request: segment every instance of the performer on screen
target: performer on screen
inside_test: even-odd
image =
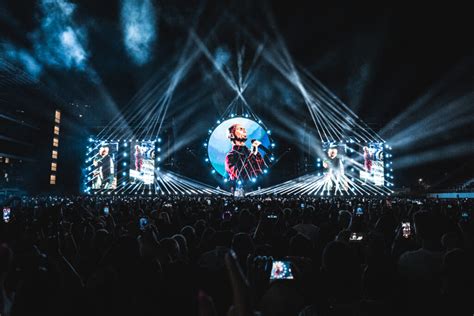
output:
[[[372,173],[372,169],[373,155],[370,151],[370,149],[366,146],[363,147],[364,155],[363,153],[364,161],[364,168],[366,172],[366,174],[364,183],[366,183],[368,177],[371,177]]]
[[[112,158],[109,154],[109,149],[108,145],[103,147],[100,147],[99,152],[99,157],[93,161],[93,165],[97,168],[95,169],[98,170],[99,176],[101,180],[101,184],[100,189],[107,189],[112,188],[113,183],[114,179],[114,163]]]
[[[141,149],[139,145],[136,145],[135,148],[135,170],[140,173],[143,165],[143,155]]]
[[[225,169],[228,174],[231,181],[240,180],[247,180],[257,176],[263,173],[263,167],[265,163],[262,156],[258,151],[258,147],[262,144],[257,140],[253,141],[251,149],[250,149],[244,144],[247,139],[247,133],[245,128],[240,124],[234,124],[228,128],[229,133],[229,137],[232,143],[232,150],[226,155],[225,164]]]
[[[348,189],[347,182],[345,178],[343,161],[342,158],[337,157],[338,155],[338,151],[337,147],[333,145],[329,148],[327,152],[328,156],[328,159],[323,160],[323,167],[329,170],[326,176],[328,180],[328,190],[335,189],[336,191],[341,189],[341,187],[346,190]]]
[[[364,155],[364,168],[366,172],[370,174],[372,170],[372,155],[370,152],[369,148],[366,146],[363,147]]]

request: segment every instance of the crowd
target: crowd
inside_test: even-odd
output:
[[[268,197],[234,199],[229,197],[142,197],[78,196],[74,197],[32,197],[9,201],[3,206],[4,212],[0,232],[0,315],[274,315],[474,315],[473,247],[472,200],[453,200],[393,198],[300,198]],[[273,279],[274,263],[283,261],[292,279]]]

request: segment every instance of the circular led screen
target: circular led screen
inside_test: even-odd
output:
[[[222,176],[231,180],[244,180],[253,179],[263,172],[267,166],[265,156],[267,154],[265,150],[271,148],[271,142],[267,131],[258,123],[251,119],[240,117],[226,120],[219,124],[212,132],[207,144],[209,160],[215,170]],[[253,151],[252,141],[256,140],[261,143],[257,151]]]

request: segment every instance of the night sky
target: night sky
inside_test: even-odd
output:
[[[288,1],[282,2],[230,1],[151,1],[155,11],[154,38],[149,47],[147,61],[141,64],[132,58],[124,43],[122,28],[123,13],[121,1],[65,1],[76,6],[68,21],[58,20],[74,28],[84,48],[85,58],[82,64],[62,60],[51,62],[55,55],[43,56],[49,50],[57,52],[45,43],[48,36],[47,17],[54,13],[42,11],[41,5],[53,0],[35,1],[9,1],[0,3],[0,57],[30,73],[28,87],[41,86],[46,98],[58,98],[65,104],[88,105],[79,124],[87,133],[78,133],[78,137],[93,133],[109,123],[114,115],[126,108],[134,106],[133,99],[147,83],[152,85],[166,79],[173,72],[191,29],[205,43],[211,54],[226,52],[228,67],[236,74],[237,52],[245,46],[244,69],[248,70],[258,42],[270,47],[276,33],[283,40],[294,63],[317,78],[372,128],[387,140],[396,139],[401,146],[394,148],[395,163],[400,158],[402,167],[396,170],[396,185],[413,185],[420,176],[433,185],[449,185],[467,180],[473,173],[472,161],[474,153],[472,126],[474,122],[474,65],[472,37],[472,12],[467,8],[430,3],[428,7],[395,2],[386,6],[364,6],[361,2],[327,1]],[[176,152],[177,159],[185,160],[203,156],[200,147],[207,136],[207,129],[212,126],[235,95],[206,58],[200,56],[177,86],[166,119],[175,120],[177,137],[192,125],[203,131],[202,136],[186,141]],[[311,126],[312,122],[297,91],[274,69],[260,58],[252,70],[253,77],[244,95],[254,111],[273,130],[281,153],[286,148],[292,149],[275,168],[291,170],[295,176],[302,171],[291,165],[296,161],[301,165],[305,146],[285,138],[283,131],[290,132],[281,116],[290,115],[298,124]],[[434,131],[419,141],[400,141],[400,135],[411,127],[416,132]],[[442,108],[461,99],[452,109],[465,119],[452,122],[443,119]],[[178,171],[212,184],[203,174],[182,166]],[[27,65],[19,52],[26,52],[36,63],[36,68]],[[429,125],[415,125],[425,117],[435,114]],[[274,170],[276,179],[288,179],[290,175]],[[19,105],[4,101],[1,105],[6,111]],[[410,163],[412,156],[429,157],[424,161]],[[35,100],[24,100],[21,106],[33,106]],[[415,111],[407,112],[415,103],[420,107]],[[26,86],[17,82],[19,93]],[[450,155],[442,154],[450,144]],[[447,127],[437,130],[438,125]]]

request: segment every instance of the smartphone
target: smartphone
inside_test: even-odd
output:
[[[469,213],[468,211],[462,211],[461,214],[461,220],[467,222],[468,222],[470,218]]]
[[[108,216],[109,214],[109,208],[110,207],[106,206],[103,208],[103,212],[105,216]]]
[[[276,214],[270,213],[271,214],[267,214],[267,218],[270,219],[277,219],[278,218]]]
[[[3,220],[5,223],[9,223],[11,219],[11,209],[8,207],[4,207],[3,210]]]
[[[290,261],[274,261],[272,265],[271,275],[270,276],[270,280],[283,280],[294,279],[293,275],[291,270]]]
[[[141,231],[145,230],[148,225],[148,219],[145,217],[141,217],[139,220],[139,227]]]
[[[362,206],[358,206],[356,209],[355,215],[358,216],[363,216],[364,212],[364,208],[363,210]]]
[[[301,203],[300,206],[300,208],[305,208],[305,203]]]
[[[257,208],[260,212],[261,208],[261,205],[259,204],[258,203]]]
[[[352,232],[349,238],[349,241],[354,242],[360,242],[364,240],[364,237],[362,233],[354,232]]]
[[[210,206],[211,204],[211,200],[208,199],[207,201],[207,205]]]
[[[411,235],[411,226],[410,222],[402,222],[402,234],[404,238],[409,238]]]

